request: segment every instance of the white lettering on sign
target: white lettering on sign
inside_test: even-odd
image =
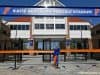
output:
[[[92,15],[93,15],[94,11],[90,9],[76,9],[72,8],[74,9],[64,8],[15,8],[13,9],[12,10],[13,14],[22,15],[67,15],[65,16],[70,15],[83,15],[81,14],[85,15],[83,14],[89,15],[87,14]]]

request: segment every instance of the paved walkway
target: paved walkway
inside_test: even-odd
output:
[[[61,68],[57,69],[54,67],[52,65],[53,62],[49,63],[43,63],[41,57],[39,56],[35,56],[32,58],[27,58],[23,59],[26,60],[22,63],[17,63],[17,67],[19,67],[18,69],[14,70],[12,70],[12,68],[14,64],[15,63],[9,62],[0,63],[0,75],[100,75],[100,61],[91,60],[83,61],[82,60],[78,61],[70,61],[64,62],[60,61],[59,67]]]

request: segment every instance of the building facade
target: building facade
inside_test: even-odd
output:
[[[16,39],[12,40],[10,37],[11,35],[10,31],[11,32],[10,28],[8,28],[10,27],[5,25],[8,23],[3,23],[3,21],[1,18],[0,23],[0,50],[6,50],[4,51],[9,50],[22,49],[24,48],[22,48],[23,44],[22,46],[23,41],[20,39],[14,40]],[[14,55],[12,54],[0,54],[0,62],[2,62],[10,60],[14,60]],[[21,62],[22,56],[21,54],[17,54],[16,59],[17,60],[19,61],[20,60]]]
[[[1,19],[0,21],[0,50],[5,50],[10,47],[9,42],[10,44],[10,28],[7,26],[5,26],[7,25],[3,23]]]
[[[28,46],[29,50],[31,47],[31,49],[40,50],[52,50],[56,47],[58,47],[62,49],[88,49],[92,48],[91,41],[91,32],[90,27],[91,29],[91,24],[88,22],[80,18],[76,17],[54,17],[56,16],[51,17],[47,16],[49,17],[43,16],[45,17],[37,16],[39,17],[35,16],[31,16],[33,17],[19,17],[7,23],[9,24],[6,25],[9,25],[11,29],[11,36],[9,37],[14,38],[20,38],[25,39],[29,41],[30,41],[31,45]],[[42,6],[46,7],[50,6],[57,7],[64,7],[65,5],[57,0],[40,0],[39,2],[34,5],[35,6]]]
[[[93,44],[93,48],[98,49],[100,49],[100,24],[99,24],[95,26],[94,26],[91,31],[93,32],[91,32],[92,34],[92,38]]]
[[[93,48],[96,49],[100,49],[100,24],[96,25],[91,29],[92,36]],[[95,59],[100,60],[100,53],[92,53],[91,56],[92,59]]]

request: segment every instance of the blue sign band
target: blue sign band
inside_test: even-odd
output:
[[[9,16],[100,16],[100,9],[90,8],[55,8],[57,7],[53,8],[49,8],[37,7],[30,7],[32,8],[28,7],[0,7],[0,15]]]

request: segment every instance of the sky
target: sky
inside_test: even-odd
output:
[[[100,0],[58,0],[61,2],[67,7],[100,7]],[[35,3],[39,1],[40,0],[0,0],[0,5],[8,5],[21,6],[31,6],[35,4]],[[99,24],[100,22],[100,18],[98,17],[86,17],[84,18],[83,16],[82,18],[87,20],[91,22],[91,23],[95,25],[95,24]]]

